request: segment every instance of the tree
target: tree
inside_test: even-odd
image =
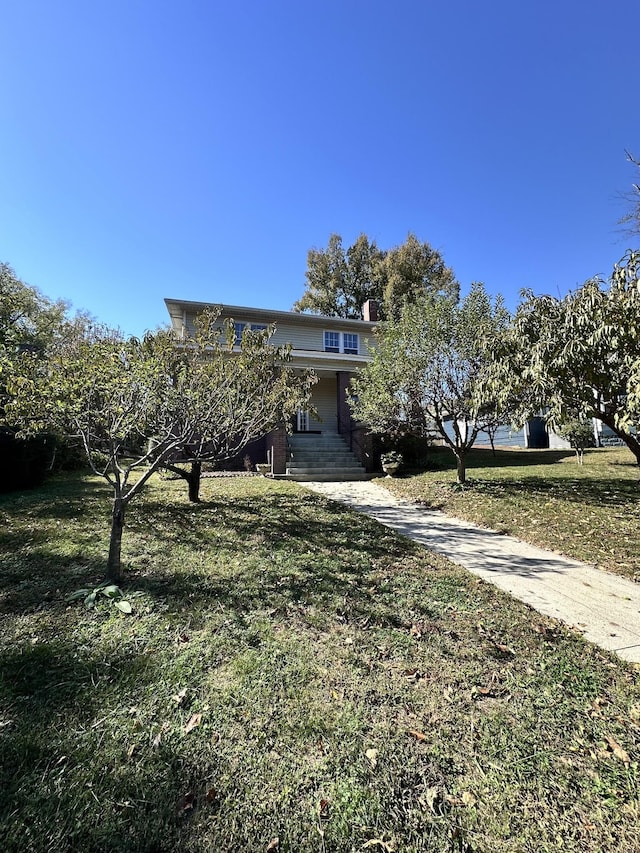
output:
[[[54,302],[48,299],[35,288],[20,280],[8,263],[0,263],[0,417],[8,400],[5,378],[11,365],[22,351],[27,350],[43,353],[65,323],[67,305],[61,301]],[[42,480],[52,463],[55,453],[55,443],[50,436],[40,436],[22,441],[16,440],[14,430],[0,426],[0,491],[34,486]]]
[[[40,293],[36,288],[25,283],[18,278],[10,265],[0,261],[0,346],[10,349],[27,346],[44,348],[62,324],[68,308],[67,304],[62,301],[53,302]]]
[[[582,465],[584,460],[584,450],[589,447],[595,447],[595,441],[592,420],[579,417],[567,418],[558,425],[558,434],[569,442],[570,446],[576,451],[576,459],[579,465]]]
[[[261,437],[280,424],[288,424],[294,413],[308,405],[311,389],[316,380],[314,373],[294,370],[288,365],[290,346],[273,347],[268,342],[275,328],[255,332],[248,327],[243,330],[240,350],[231,356],[225,351],[214,352],[208,325],[213,319],[205,313],[196,320],[196,336],[186,346],[195,347],[196,358],[190,359],[188,385],[189,406],[184,408],[183,416],[198,421],[198,433],[180,449],[180,459],[190,465],[188,470],[170,458],[161,465],[187,481],[189,501],[198,502],[203,462],[221,462],[234,457],[249,443]],[[233,344],[235,334],[232,320],[227,320],[228,344]],[[181,421],[176,425],[177,431],[186,431],[188,424]]]
[[[221,329],[213,312],[200,316],[194,337],[180,342],[170,330],[146,334],[143,339],[125,338],[119,333],[102,327],[71,328],[50,346],[45,359],[30,351],[24,352],[9,371],[8,384],[12,396],[7,405],[6,420],[27,436],[50,429],[79,438],[92,471],[105,479],[113,491],[107,579],[118,583],[122,578],[121,543],[127,507],[158,469],[170,463],[176,456],[195,447],[207,447],[208,459],[228,452],[231,443],[253,436],[258,423],[274,423],[295,397],[298,386],[304,399],[309,380],[296,377],[283,368],[289,353],[269,346],[268,332],[251,334],[239,355],[233,352],[234,332],[230,323]]]
[[[622,194],[622,198],[627,202],[629,209],[619,222],[625,226],[625,231],[631,235],[640,235],[640,183],[633,182],[631,191]],[[632,165],[640,170],[640,160],[636,159],[631,153],[627,151],[627,158]]]
[[[388,251],[381,262],[380,267],[382,279],[382,298],[385,316],[397,315],[405,301],[414,303],[426,294],[446,296],[457,301],[459,294],[459,285],[455,278],[453,269],[446,266],[440,253],[425,242],[421,242],[410,232],[405,243]]]
[[[365,367],[354,381],[350,403],[354,417],[366,423],[372,431],[394,436],[406,432],[422,435],[437,434],[456,456],[458,482],[464,483],[466,478],[466,457],[479,432],[496,419],[496,398],[486,391],[491,386],[486,377],[493,364],[490,354],[494,338],[504,330],[509,317],[499,298],[494,306],[481,283],[474,283],[467,297],[459,304],[450,298],[439,294],[423,296],[416,304],[405,304],[398,317],[384,322],[378,334],[378,347],[370,364]]]
[[[377,272],[377,267],[384,253],[362,233],[353,245],[344,251],[341,235],[331,234],[326,250],[310,249],[308,253],[306,275],[307,283],[305,293],[293,306],[293,311],[313,313],[344,318],[360,319],[362,306],[369,298],[381,302],[382,293]]]
[[[340,235],[332,234],[325,250],[311,249],[308,254],[306,275],[307,283],[305,293],[293,306],[294,311],[314,313],[345,318],[360,319],[363,304],[370,298],[378,303],[380,319],[397,313],[405,301],[414,302],[426,294],[441,294],[457,299],[459,288],[452,269],[447,267],[440,253],[425,242],[421,243],[414,234],[409,234],[405,243],[388,251],[381,250],[363,233],[345,252]]]
[[[562,298],[535,295],[527,290],[500,347],[496,348],[496,358],[502,368],[501,393],[513,392],[520,399],[519,420],[523,420],[541,410],[546,411],[546,421],[554,428],[568,418],[597,418],[625,442],[640,465],[640,439],[637,432],[640,422],[640,252],[630,250],[615,267],[607,283],[599,277],[588,280],[582,287]]]

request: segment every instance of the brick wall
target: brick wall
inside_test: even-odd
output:
[[[270,432],[266,437],[266,449],[272,465],[272,472],[275,474],[284,474],[286,470],[287,454],[287,435],[285,427],[283,426]]]

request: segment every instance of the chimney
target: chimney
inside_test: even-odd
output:
[[[368,299],[362,307],[362,319],[367,322],[378,322],[378,304],[376,300]]]

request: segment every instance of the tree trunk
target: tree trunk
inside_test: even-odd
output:
[[[125,509],[125,502],[120,498],[114,498],[112,513],[112,521],[109,550],[107,569],[107,580],[116,583],[120,583],[122,579],[121,558],[121,550],[122,534],[124,525]]]
[[[199,494],[201,481],[201,475],[202,463],[198,460],[196,460],[191,463],[191,469],[186,477],[188,484],[188,496],[190,502],[199,502],[200,500]]]
[[[635,436],[629,434],[625,434],[625,436],[621,436],[635,457],[636,459],[636,464],[640,466],[640,440]]]
[[[458,484],[464,484],[466,481],[466,469],[465,460],[464,456],[460,455],[456,455],[457,467],[457,480]]]
[[[640,466],[640,440],[638,437],[616,427],[613,417],[600,416],[602,422],[609,426],[618,437],[624,441],[636,459],[636,464]]]

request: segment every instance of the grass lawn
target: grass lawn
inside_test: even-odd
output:
[[[640,471],[632,454],[625,448],[605,448],[585,451],[584,466],[577,465],[574,451],[496,451],[495,458],[489,449],[474,449],[469,456],[468,483],[463,487],[457,486],[453,453],[444,449],[433,450],[433,470],[412,476],[408,475],[378,481],[398,496],[417,501],[498,531],[514,535],[524,540],[636,580],[640,580]]]
[[[108,493],[98,480],[76,476],[52,481],[38,491],[0,496],[0,825],[2,853],[113,851],[154,853],[216,851],[500,853],[639,850],[640,684],[635,670],[471,576],[366,518],[291,484],[252,479],[205,481],[201,506],[187,504],[184,484],[156,479],[141,500],[131,506],[123,545],[132,615],[123,614],[104,598],[91,610],[65,600],[69,592],[100,580],[107,548]]]

